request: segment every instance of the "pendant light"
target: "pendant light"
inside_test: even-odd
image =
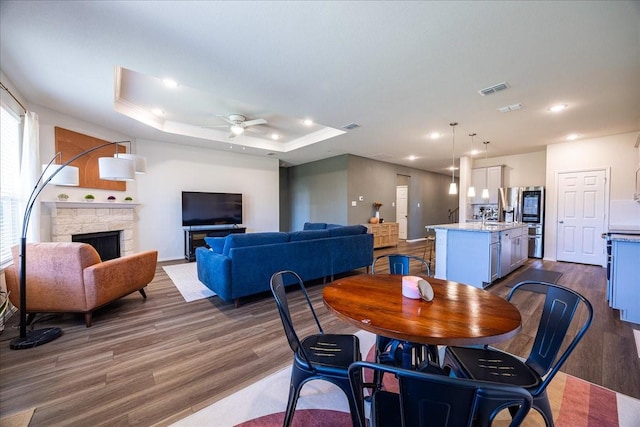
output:
[[[472,184],[470,187],[469,185],[467,196],[470,198],[474,198],[476,194],[475,191],[475,189]],[[473,141],[475,135],[476,137],[476,133],[472,133],[468,135],[471,137],[471,149],[470,154],[473,155],[475,154],[474,150],[474,146]]]
[[[451,168],[452,174],[452,180],[449,187],[449,194],[454,195],[458,193],[457,188],[454,177],[455,167],[455,128],[458,124],[457,122],[453,122],[449,124],[452,128],[452,164]]]
[[[485,188],[483,188],[481,196],[484,199],[489,199],[489,191],[487,187],[488,183],[487,184],[488,176],[488,168],[486,167],[487,153],[487,148],[490,141],[484,141],[483,143],[485,146]]]

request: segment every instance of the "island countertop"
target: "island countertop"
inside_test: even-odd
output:
[[[426,229],[443,230],[472,231],[470,232],[496,232],[518,228],[524,227],[528,226],[523,223],[490,222],[484,224],[476,222],[469,222],[465,223],[455,223],[445,224],[429,225],[425,226]]]

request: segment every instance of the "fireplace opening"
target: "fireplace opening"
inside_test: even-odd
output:
[[[100,256],[102,261],[118,258],[121,256],[120,241],[120,231],[109,231],[107,232],[101,232],[72,235],[72,241],[75,242],[87,243],[94,247]]]

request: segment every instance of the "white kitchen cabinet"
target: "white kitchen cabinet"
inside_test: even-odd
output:
[[[495,166],[480,168],[475,168],[471,170],[471,184],[475,190],[476,196],[470,200],[472,204],[498,204],[498,189],[503,186],[503,166]],[[489,199],[487,200],[481,197],[483,188],[489,189]]]
[[[525,263],[528,256],[528,229],[525,225],[500,232],[500,241],[501,249],[499,277],[504,277]]]

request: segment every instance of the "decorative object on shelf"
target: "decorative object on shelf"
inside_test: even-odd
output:
[[[369,223],[373,224],[377,224],[379,222],[379,218],[375,216],[370,218]]]
[[[481,195],[482,198],[488,200],[490,197],[488,188],[483,188]],[[490,142],[491,141],[484,141],[483,143],[485,147],[485,162],[486,164],[487,156],[487,147]],[[485,183],[489,182],[488,181],[488,168],[486,168],[485,171]]]
[[[84,200],[87,202],[92,202],[96,199],[95,198],[92,194],[87,194],[86,196],[85,194]]]
[[[57,197],[59,201],[66,201],[70,198],[69,197],[68,195],[64,193],[59,193]]]
[[[51,183],[64,186],[79,186],[79,171],[77,167],[70,166],[72,162],[90,153],[103,148],[118,144],[120,142],[107,142],[103,144],[91,147],[73,156],[61,164],[54,163],[59,156],[62,160],[62,153],[58,151],[45,167],[37,180],[33,189],[26,202],[21,231],[19,255],[20,264],[18,268],[19,286],[20,293],[19,298],[20,327],[19,336],[10,341],[10,348],[15,350],[35,347],[53,341],[63,334],[59,327],[36,329],[27,332],[27,279],[26,275],[27,269],[26,259],[27,233],[31,213],[38,197],[45,187]],[[131,162],[131,160],[119,159],[122,161]]]
[[[451,168],[452,176],[452,180],[449,187],[449,194],[454,195],[458,194],[457,185],[455,182],[455,176],[454,178],[455,170],[455,127],[459,124],[456,122],[451,122],[450,125],[452,128],[452,163]]]
[[[381,206],[383,205],[381,202],[375,201],[372,206],[374,207],[375,211],[375,216],[378,220],[380,219],[380,215],[379,211]]]
[[[470,154],[473,155],[477,154],[476,150],[474,150],[474,145],[473,141],[475,135],[476,137],[476,133],[472,133],[468,135],[471,137],[471,149]],[[470,198],[474,198],[476,194],[475,189],[473,185],[471,185],[470,187],[469,185],[467,196]]]
[[[114,196],[108,196],[107,199],[108,202],[114,202],[116,201],[116,197]]]
[[[133,198],[129,196],[128,196],[124,198],[124,201],[129,203],[133,201]]]

